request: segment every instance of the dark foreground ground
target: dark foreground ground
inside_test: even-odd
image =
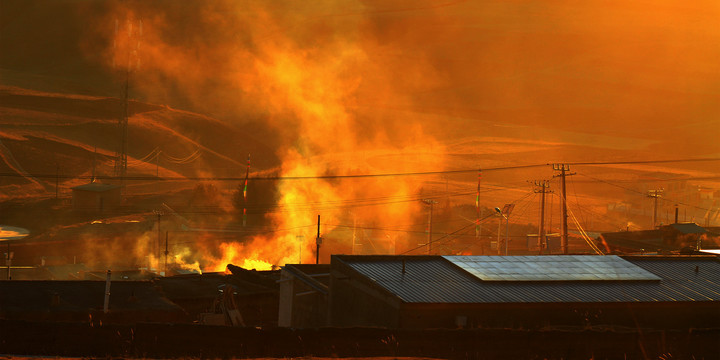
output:
[[[647,330],[639,329],[555,329],[543,331],[505,330],[394,330],[370,328],[272,329],[239,328],[212,326],[155,324],[119,325],[102,325],[87,323],[42,323],[0,320],[0,353],[28,356],[158,358],[261,358],[318,357],[414,357],[464,359],[718,359],[720,355],[720,329]]]

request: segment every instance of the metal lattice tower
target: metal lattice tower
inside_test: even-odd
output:
[[[118,130],[120,133],[120,142],[115,155],[114,172],[114,176],[119,177],[123,183],[127,173],[128,134],[129,104],[129,85],[131,72],[139,67],[139,59],[138,52],[140,45],[140,37],[142,36],[143,26],[142,20],[135,21],[128,19],[126,24],[127,36],[127,44],[135,44],[129,50],[127,54],[127,60],[123,67],[124,71],[124,82],[122,87],[121,102],[121,116],[118,121]],[[115,22],[115,36],[117,42],[118,36],[118,19]],[[138,23],[135,32],[133,28],[134,23]],[[113,47],[116,49],[116,42]]]
[[[118,122],[118,127],[121,137],[119,146],[115,156],[114,173],[116,177],[124,178],[127,174],[127,161],[128,139],[128,120],[129,116],[128,107],[129,79],[129,69],[126,73],[125,82],[123,87],[123,91],[121,105],[121,116]]]

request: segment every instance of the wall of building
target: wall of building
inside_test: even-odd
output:
[[[341,268],[340,264],[333,263],[330,282],[330,325],[337,327],[355,327],[359,326],[399,328],[399,309],[401,301],[395,297],[385,293],[365,281],[358,276]]]
[[[714,328],[720,324],[720,304],[713,302],[698,302],[686,302],[642,303],[552,303],[496,304],[403,304],[400,311],[400,328],[490,328],[533,329],[567,327],[586,329],[610,327],[633,328],[682,328],[686,327],[703,328]]]
[[[280,289],[279,293],[280,299],[278,321],[278,326],[284,327],[301,328],[310,328],[323,327],[328,325],[328,295],[317,291],[304,282],[283,270],[281,277]]]

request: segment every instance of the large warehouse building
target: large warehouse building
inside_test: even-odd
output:
[[[315,306],[316,311],[327,317],[326,325],[342,327],[369,326],[393,328],[521,328],[528,329],[570,327],[582,329],[607,327],[658,328],[717,327],[720,323],[720,262],[716,256],[638,256],[630,257],[579,255],[557,256],[372,256],[334,255],[330,267],[327,308]],[[288,309],[313,289],[302,286],[300,295],[280,296],[281,308]],[[316,319],[311,325],[293,321],[293,327],[317,326]]]

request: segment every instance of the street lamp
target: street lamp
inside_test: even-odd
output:
[[[503,212],[499,207],[495,207],[495,211],[506,220],[506,237],[504,247],[505,256],[509,255],[508,254],[509,233],[509,216],[506,216]],[[500,247],[498,243],[498,252],[500,252]],[[498,235],[499,237],[499,233],[498,231]]]

